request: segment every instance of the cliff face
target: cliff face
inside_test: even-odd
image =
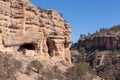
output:
[[[18,53],[25,54],[30,56],[41,55],[48,57],[55,57],[59,58],[63,60],[68,60],[66,61],[71,62],[70,54],[69,49],[71,41],[71,34],[70,25],[66,22],[63,19],[60,14],[53,10],[49,10],[39,9],[35,8],[28,0],[1,0],[0,3],[0,51],[14,53]]]
[[[93,33],[92,34],[88,33],[88,35],[82,34],[81,33],[80,38],[77,43],[72,44],[71,49],[80,49],[80,47],[81,47],[85,48],[87,52],[97,50],[95,49],[102,50],[116,50],[114,49],[119,50],[120,48],[120,25],[118,25],[108,28],[104,28],[98,29],[100,30]]]
[[[88,38],[84,40],[79,40],[78,44],[77,45],[78,49],[80,47],[84,47],[87,51],[96,50],[96,49],[101,50],[109,50],[120,49],[120,38],[116,36],[97,36],[99,37]]]

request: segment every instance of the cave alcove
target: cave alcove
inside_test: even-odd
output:
[[[19,48],[18,51],[21,51],[25,49],[28,50],[35,50],[35,45],[31,43],[26,43],[22,44]]]

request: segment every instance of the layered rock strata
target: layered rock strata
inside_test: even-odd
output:
[[[0,3],[0,51],[4,51],[14,53],[19,53],[26,54],[30,56],[33,55],[33,56],[37,55],[42,55],[46,57],[56,57],[59,59],[65,60],[69,62],[71,62],[71,59],[69,49],[71,41],[71,34],[70,25],[66,22],[65,21],[60,14],[53,10],[47,10],[40,8],[38,9],[32,4],[27,0],[1,0]]]
[[[112,35],[108,36],[104,36],[92,37],[82,40],[79,40],[76,46],[77,46],[77,48],[83,47],[88,51],[92,51],[93,49],[93,51],[97,49],[98,50],[113,50],[117,49],[115,50],[120,49],[120,37],[114,36],[110,36]]]

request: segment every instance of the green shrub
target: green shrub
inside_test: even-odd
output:
[[[80,53],[85,54],[86,52],[85,48],[84,47],[80,47],[78,50]]]
[[[39,73],[39,70],[43,68],[43,64],[41,63],[39,62],[41,61],[36,60],[34,60],[30,62],[27,67],[27,72],[29,75],[29,72],[33,70],[33,67],[36,71],[35,72]]]
[[[82,77],[83,79],[84,75],[86,75],[89,70],[89,68],[87,64],[85,63],[84,63],[80,62],[82,63],[77,63],[75,66],[71,67],[67,70],[66,77],[67,75],[67,80],[81,80],[79,79],[83,80]]]

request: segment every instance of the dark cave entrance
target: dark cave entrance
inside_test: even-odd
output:
[[[50,45],[47,41],[48,53],[51,58],[52,56],[50,46]]]
[[[25,49],[31,50],[35,50],[35,46],[33,44],[27,43],[22,45],[21,44],[20,48]]]
[[[56,54],[57,48],[56,50],[55,42],[52,40],[48,38],[46,43],[48,48],[48,53],[50,57],[52,57],[57,56],[57,52]]]
[[[22,45],[21,45],[18,50],[19,51],[26,50],[24,49],[29,50],[35,50],[36,48],[35,49],[35,44],[30,43],[26,43]]]

